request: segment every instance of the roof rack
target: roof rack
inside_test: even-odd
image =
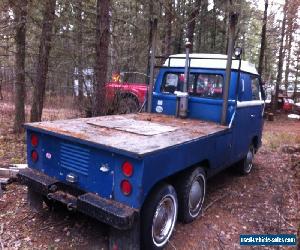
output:
[[[199,68],[220,69],[226,69],[227,55],[218,54],[190,54],[189,61],[189,68]],[[184,67],[185,62],[186,58],[185,59],[185,54],[175,54],[177,55],[163,56],[156,56],[155,59],[159,59],[163,60],[160,65],[155,65],[155,68],[163,68],[180,67]],[[232,57],[233,62],[232,66],[232,70],[239,70],[253,74],[258,74],[254,64],[249,63],[248,61],[244,61],[238,58]],[[197,55],[202,55],[198,57]]]

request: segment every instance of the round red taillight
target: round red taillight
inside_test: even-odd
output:
[[[122,167],[122,171],[124,175],[128,177],[132,176],[133,172],[133,165],[129,162],[127,161],[123,163]]]
[[[34,148],[35,147],[38,145],[38,139],[37,135],[33,134],[31,136],[31,144]]]
[[[38,155],[37,151],[33,150],[31,153],[31,158],[33,162],[36,162],[38,159]]]
[[[124,195],[130,195],[132,191],[132,187],[131,183],[127,180],[123,180],[121,183],[121,189]]]

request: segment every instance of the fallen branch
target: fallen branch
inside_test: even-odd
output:
[[[279,211],[276,207],[276,211],[282,220],[291,227],[294,228],[296,227],[294,226],[287,221],[284,217]]]
[[[42,231],[51,227],[55,227],[63,225],[64,225],[68,224],[64,221],[65,222],[62,222],[54,224],[50,224],[43,227],[38,230]]]
[[[33,214],[28,214],[22,218],[15,223],[17,224],[24,221],[24,220],[29,219],[30,220],[35,217],[35,214],[31,215]]]
[[[217,202],[224,198],[225,197],[229,195],[229,193],[227,192],[225,193],[221,196],[209,203],[203,210],[204,213],[206,210]]]
[[[4,245],[2,241],[1,236],[3,233],[4,229],[4,225],[3,222],[0,226],[0,250],[4,250]]]
[[[172,248],[176,250],[176,248],[173,243],[169,240],[169,242],[168,240],[169,244],[173,247]]]

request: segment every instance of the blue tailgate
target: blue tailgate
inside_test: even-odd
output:
[[[83,144],[71,142],[58,137],[53,136],[46,134],[33,132],[38,136],[38,146],[34,147],[30,143],[32,131],[27,130],[27,155],[28,163],[30,167],[41,171],[48,175],[66,183],[67,175],[75,176],[77,180],[75,184],[78,188],[99,194],[101,196],[107,198],[112,198],[113,192],[113,186],[115,159],[110,152],[94,148]],[[34,150],[38,153],[38,160],[33,162],[31,155]]]

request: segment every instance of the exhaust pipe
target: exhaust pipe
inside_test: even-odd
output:
[[[188,101],[189,97],[188,92],[188,86],[189,70],[190,60],[189,56],[191,45],[191,44],[187,38],[185,45],[186,49],[185,67],[184,78],[183,91],[181,92],[177,91],[175,94],[177,95],[177,100],[176,117],[185,118],[188,116]]]

